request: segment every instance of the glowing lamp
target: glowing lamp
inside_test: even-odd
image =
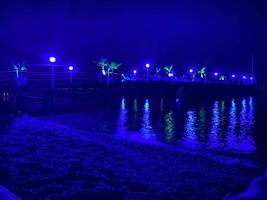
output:
[[[237,76],[234,74],[233,73],[232,78],[235,78]]]
[[[54,57],[50,57],[49,60],[51,63],[55,63],[56,62],[56,58]]]
[[[137,74],[137,70],[134,70],[133,73],[136,74]]]
[[[246,79],[246,76],[243,76],[243,79]]]
[[[146,64],[146,68],[150,68],[150,64]]]
[[[218,73],[216,72],[215,71],[214,76],[218,76]]]
[[[192,69],[190,69],[189,72],[192,73],[195,71]]]
[[[68,70],[69,68],[69,71],[73,71],[74,69],[74,67],[73,66],[69,66]]]
[[[169,78],[170,77],[173,77],[174,76],[173,73],[168,73]]]
[[[250,80],[253,80],[253,77],[250,77]]]

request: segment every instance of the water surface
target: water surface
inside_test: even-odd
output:
[[[255,122],[255,97],[243,97],[212,100],[197,100],[178,98],[174,99],[149,97],[147,98],[122,97],[114,104],[101,109],[68,114],[52,115],[41,118],[81,129],[101,133],[113,134],[119,137],[124,137],[129,139],[152,143],[163,143],[173,145],[182,144],[188,147],[222,148],[243,151],[254,151],[256,147],[254,138],[255,134],[254,130]]]

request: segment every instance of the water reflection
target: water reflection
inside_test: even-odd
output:
[[[188,111],[186,114],[185,131],[185,140],[189,140],[187,139],[194,141],[196,140],[196,120],[197,122],[196,112],[194,111]]]
[[[118,135],[125,135],[127,131],[126,123],[128,119],[128,112],[126,108],[125,98],[123,97],[121,101],[119,116],[117,128],[117,131]]]
[[[147,100],[146,98],[143,111],[142,126],[141,132],[143,135],[145,139],[149,139],[151,137],[152,133],[151,119],[150,112],[150,106],[148,98]]]
[[[229,115],[229,119],[228,134],[231,137],[233,137],[234,134],[236,129],[237,123],[237,117],[236,104],[234,99],[232,99],[231,104],[230,112]]]
[[[206,110],[202,107],[201,107],[198,113],[199,117],[199,125],[198,129],[199,139],[201,141],[206,141],[207,139],[206,121]]]
[[[150,98],[134,98],[129,97],[121,99],[118,115],[118,120],[116,118],[117,134],[126,138],[141,141],[152,143],[162,142],[172,144],[182,143],[186,146],[202,146],[210,148],[219,148],[245,150],[255,150],[255,146],[253,138],[253,127],[255,123],[255,101],[253,97],[236,98],[228,100],[219,100],[201,103],[196,102],[196,104],[189,103],[188,105],[182,104],[184,100],[182,98],[179,102],[179,107],[175,99],[166,99],[160,98],[156,99]]]
[[[166,133],[165,140],[167,142],[173,142],[175,139],[175,124],[174,120],[173,111],[169,111],[165,116],[164,118],[165,124],[165,135]]]
[[[212,113],[212,115],[211,129],[210,133],[211,133],[209,139],[209,143],[210,141],[211,145],[213,145],[218,143],[218,135],[220,128],[220,114],[219,105],[219,101],[215,101],[213,106]]]

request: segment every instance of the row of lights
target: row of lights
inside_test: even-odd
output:
[[[189,69],[189,72],[192,73],[195,71],[193,69]],[[216,77],[220,74],[217,72],[215,72],[214,75]],[[232,78],[236,78],[236,75],[234,74],[231,75]],[[245,80],[248,78],[245,76],[241,77]],[[253,77],[250,77],[250,80],[253,80]]]
[[[175,75],[173,73],[169,73],[168,75],[169,77],[173,77]],[[150,68],[150,64],[147,64],[145,65],[148,70]],[[194,69],[189,69],[189,72],[192,73],[194,72]],[[219,74],[218,72],[215,72],[214,75],[215,76],[217,77]],[[236,75],[234,74],[231,75],[232,78],[236,78]],[[133,73],[136,74],[137,74],[137,70],[133,70]],[[245,80],[248,78],[245,76],[241,77]],[[250,80],[253,80],[255,78],[251,77],[250,76]]]
[[[51,63],[55,63],[56,62],[56,58],[54,57],[50,57],[49,60]],[[74,66],[71,65],[68,67],[69,71],[73,71],[74,70]],[[150,64],[146,64],[145,66],[148,70],[150,68]],[[173,77],[174,75],[173,73],[169,73],[168,75],[169,77]],[[189,72],[192,73],[195,71],[193,69],[189,69]],[[215,76],[217,77],[219,74],[218,72],[215,72],[214,75]],[[232,78],[236,78],[236,75],[234,74],[231,75]],[[133,70],[133,73],[136,74],[137,74],[137,70]],[[241,77],[245,80],[248,78],[245,76]],[[250,77],[250,80],[253,80],[253,77]]]
[[[56,58],[54,57],[50,57],[49,59],[50,63],[54,64],[56,62]],[[69,71],[73,71],[74,70],[74,66],[70,65],[71,66],[68,66]]]

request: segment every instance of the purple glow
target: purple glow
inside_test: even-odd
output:
[[[192,69],[190,69],[189,72],[192,73],[195,71]]]
[[[150,64],[146,64],[146,68],[150,68]]]
[[[243,79],[246,79],[246,76],[243,76]]]
[[[68,70],[69,68],[69,71],[73,71],[74,69],[74,67],[73,66],[69,66]]]
[[[218,76],[218,73],[216,72],[215,71],[214,76]]]
[[[233,73],[232,78],[235,78],[237,76],[234,74]]]
[[[54,57],[50,57],[49,60],[51,63],[55,63],[56,62],[56,58]]]

